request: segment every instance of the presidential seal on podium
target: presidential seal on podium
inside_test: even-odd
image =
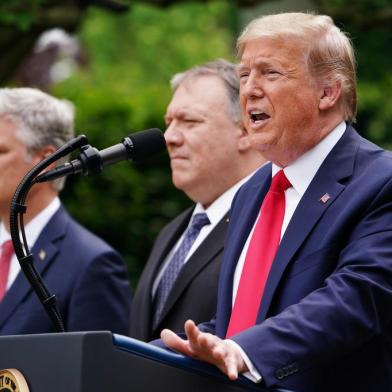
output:
[[[19,370],[15,369],[5,369],[0,371],[0,392],[29,392],[28,386],[24,376]]]

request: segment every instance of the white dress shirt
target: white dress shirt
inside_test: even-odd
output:
[[[211,223],[202,227],[199,234],[190,249],[185,259],[184,264],[188,261],[191,256],[212,231],[229,210],[233,199],[238,189],[255,173],[253,172],[235,184],[220,196],[206,209],[199,203],[197,203],[192,214],[192,216],[186,229],[167,256],[154,282],[152,292],[153,298],[155,294],[162,276],[170,261],[172,256],[180,245],[187,230],[191,223],[193,216],[198,213],[206,213]]]
[[[341,122],[338,126],[313,148],[305,153],[290,165],[284,168],[284,172],[292,186],[285,191],[285,213],[281,231],[281,238],[282,238],[293,215],[296,208],[305,192],[325,159],[343,135],[346,128],[345,122]],[[236,267],[233,283],[233,300],[232,304],[234,305],[240,279],[250,241],[257,222],[260,215],[260,211],[258,216],[243,248]],[[250,370],[245,376],[256,382],[261,381],[261,377],[245,353],[239,345],[233,341],[230,341],[241,351],[243,359]],[[282,169],[273,163],[272,168],[272,176]]]
[[[55,213],[60,207],[60,201],[58,197],[55,197],[55,199],[37,215],[25,226],[25,231],[27,243],[30,249],[31,250],[40,234],[46,225]],[[10,267],[8,277],[7,286],[7,290],[9,289],[20,271],[20,265],[15,254],[14,254],[11,259]],[[11,239],[10,233],[7,230],[2,221],[0,224],[0,245],[7,240]]]

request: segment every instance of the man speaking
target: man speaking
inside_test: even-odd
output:
[[[346,35],[336,27],[330,17],[300,13],[285,13],[261,17],[250,23],[238,40],[241,107],[246,129],[251,136],[252,146],[273,163],[259,170],[239,192],[233,204],[220,277],[216,318],[197,327],[191,320],[185,323],[186,341],[167,329],[160,333],[164,343],[172,349],[215,365],[232,379],[236,379],[239,373],[246,373],[264,386],[304,392],[337,391],[390,391],[392,380],[392,155],[358,135],[352,125],[356,112],[355,60],[352,45]]]

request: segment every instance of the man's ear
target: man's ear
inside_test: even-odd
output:
[[[56,148],[52,145],[48,145],[43,147],[38,150],[33,154],[33,158],[34,164],[38,164],[38,163],[46,158],[54,152],[56,151]],[[50,168],[52,166],[51,164]]]
[[[241,153],[242,152],[246,151],[251,148],[250,137],[249,133],[247,131],[243,125],[239,125],[239,130],[240,134],[238,140],[238,149]]]
[[[331,82],[325,85],[321,88],[321,91],[319,103],[319,108],[321,111],[330,109],[334,107],[339,99],[341,95],[341,82],[337,81],[333,82]]]

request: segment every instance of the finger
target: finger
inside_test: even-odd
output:
[[[226,352],[223,343],[221,339],[213,335],[209,334],[204,334],[199,337],[199,343],[203,353],[203,359],[212,364],[222,369],[225,365],[225,360]]]
[[[214,351],[219,349],[221,339],[211,334],[207,333],[201,333],[198,338],[198,344],[202,350],[210,352],[213,357],[214,355]]]
[[[200,350],[199,342],[198,341],[199,337],[203,334],[198,328],[192,320],[187,320],[185,324],[185,332],[187,336],[189,343],[190,347],[196,351]]]
[[[218,361],[224,362],[226,352],[222,344],[214,344],[213,348],[212,349],[212,354],[214,358]]]
[[[182,354],[187,355],[191,355],[191,353],[189,349],[189,343],[185,340],[182,339],[172,331],[168,329],[164,329],[161,333],[161,338],[164,344],[169,348]]]
[[[189,340],[191,340],[196,341],[198,336],[199,336],[200,332],[198,328],[193,321],[194,320],[187,320],[184,326],[185,332]]]
[[[236,380],[239,374],[248,369],[247,368],[241,355],[238,349],[229,342],[225,340],[224,345],[226,349],[226,356],[225,360],[226,366],[226,373],[230,380]]]
[[[217,346],[214,351],[214,355],[216,359],[216,361],[220,361],[221,365],[219,367],[223,373],[224,373],[228,376],[230,380],[235,380],[238,378],[239,368],[242,362],[242,359],[235,348],[231,345],[224,341]]]
[[[227,374],[230,380],[236,380],[238,377],[238,362],[237,364],[235,353],[234,353],[229,349],[232,347],[227,347],[228,351],[228,353],[225,359],[226,370],[226,374]]]
[[[233,381],[238,379],[238,365],[235,360],[234,361],[231,357],[226,363],[226,373],[229,379]]]

